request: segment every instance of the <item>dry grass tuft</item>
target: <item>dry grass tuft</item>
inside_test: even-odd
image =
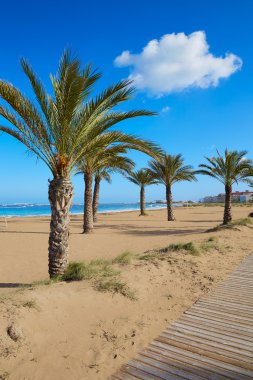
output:
[[[133,254],[131,252],[127,251],[124,252],[112,260],[112,264],[117,264],[122,265],[122,266],[131,264],[133,258]]]
[[[111,292],[115,294],[116,293],[123,295],[123,296],[132,300],[136,300],[137,299],[135,293],[128,286],[125,282],[123,282],[118,278],[111,278],[113,279],[106,280],[102,279],[98,280],[95,284],[95,289],[101,292]]]

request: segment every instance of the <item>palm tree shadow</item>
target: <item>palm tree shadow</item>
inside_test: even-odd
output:
[[[0,233],[15,234],[44,234],[48,235],[49,233],[50,232],[38,231],[24,231],[8,230],[0,230]]]
[[[32,284],[22,283],[0,283],[0,288],[4,289],[6,288],[10,289],[15,288],[30,287],[31,285]]]
[[[177,228],[166,227],[162,229],[158,227],[157,229],[150,229],[150,227],[145,227],[133,228],[133,226],[128,224],[120,224],[122,225],[113,224],[107,225],[109,224],[102,224],[95,226],[95,230],[104,229],[111,229],[119,233],[123,234],[139,236],[160,236],[177,235],[181,235],[196,234],[205,233],[206,231],[206,226],[201,226],[200,228],[196,229],[186,229],[177,227]]]
[[[176,236],[183,236],[191,234],[196,234],[205,233],[206,231],[206,229],[197,229],[191,230],[187,229],[177,230],[179,229],[163,230],[157,230],[139,231],[135,229],[135,230],[124,231],[125,234],[128,234],[138,236],[168,236],[172,235]]]

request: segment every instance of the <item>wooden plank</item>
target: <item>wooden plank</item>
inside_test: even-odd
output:
[[[217,374],[237,380],[240,378],[243,379],[253,379],[253,371],[246,370],[229,364],[194,353],[180,349],[174,348],[173,350],[173,346],[164,345],[160,344],[154,342],[145,352],[153,352],[159,356],[163,355],[164,356],[175,360],[179,362],[183,365],[186,364],[191,366],[195,369],[205,370],[207,378],[213,378],[213,374],[215,374],[215,380]]]
[[[171,329],[170,331],[165,330],[160,336],[167,337],[173,340],[181,339],[188,342],[189,341],[200,344],[204,347],[209,350],[211,348],[218,349],[228,352],[228,351],[236,354],[246,360],[253,363],[253,353],[245,349],[241,348],[241,345],[235,343],[229,342],[225,342],[224,340],[218,339],[215,340],[210,337],[206,338],[200,334],[187,333],[182,331],[178,332]]]
[[[237,302],[233,302],[233,300],[229,301],[223,300],[224,301],[217,300],[213,297],[207,300],[205,299],[198,301],[198,304],[213,304],[219,306],[224,306],[228,308],[232,308],[232,309],[241,311],[243,310],[246,312],[251,312],[253,315],[253,306],[249,306],[242,304],[239,306]]]
[[[239,323],[246,326],[253,327],[253,320],[246,318],[240,317],[236,315],[222,312],[216,311],[211,310],[213,309],[204,308],[200,308],[192,307],[192,308],[186,311],[185,313],[194,315],[197,314],[197,315],[201,313],[201,315],[210,315],[210,314],[221,318],[228,321]]]
[[[234,295],[233,299],[233,303],[235,303],[239,306],[243,305],[251,307],[253,307],[253,299],[252,301],[250,300],[248,301],[241,297],[242,296],[235,297]],[[212,293],[212,300],[215,300],[220,302],[222,301],[226,302],[230,302],[231,301],[231,297],[227,296],[224,294],[222,294]],[[205,297],[204,300],[206,299]]]
[[[138,379],[138,378],[132,375],[125,373],[121,371],[118,372],[110,378],[112,379],[110,380],[134,380]]]
[[[219,348],[205,345],[198,342],[193,341],[180,338],[176,339],[160,336],[157,340],[163,343],[166,343],[190,351],[216,359],[221,360],[227,363],[231,364],[251,370],[253,370],[253,366],[252,359],[241,355],[236,354],[236,353]]]
[[[204,337],[214,340],[218,342],[220,341],[231,342],[231,344],[236,344],[240,347],[244,347],[248,350],[253,352],[253,344],[252,340],[246,340],[238,337],[238,335],[226,334],[222,332],[215,332],[207,326],[204,328],[201,326],[190,326],[184,323],[174,323],[170,328],[170,330],[172,330],[192,333],[193,334],[197,336]]]
[[[143,352],[142,355],[147,357],[152,358],[158,362],[162,362],[166,363],[171,366],[171,365],[180,368],[186,372],[192,374],[194,380],[198,378],[198,377],[210,380],[216,379],[216,375],[213,371],[213,368],[205,364],[201,366],[197,361],[193,361],[186,357],[182,357],[178,355],[168,354],[166,352],[159,350],[157,351],[148,349]],[[225,371],[219,370],[220,379],[228,380],[224,374],[228,375],[229,373],[231,376],[231,371]],[[232,378],[238,380],[238,374],[232,373]],[[243,376],[242,379],[249,379],[249,376]]]
[[[153,379],[174,380],[182,380],[187,379],[187,378],[171,373],[172,368],[171,370],[170,368],[170,372],[164,371],[163,370],[153,366],[146,363],[143,363],[138,360],[134,359],[129,362],[129,366],[130,365],[135,368],[142,371],[147,375],[144,376],[153,376]],[[145,380],[150,378],[148,377],[144,377]],[[161,367],[163,368],[162,364]]]
[[[159,358],[158,362],[156,359],[146,355],[142,354],[143,355],[139,355],[137,359],[139,363],[142,363],[151,367],[152,367],[152,371],[155,371],[156,369],[157,368],[161,370],[165,371],[165,377],[164,377],[166,380],[166,374],[170,373],[169,374],[178,376],[181,378],[191,380],[201,380],[206,379],[201,376],[197,375],[196,373],[192,373],[189,369],[185,371],[182,367],[183,366],[177,367],[175,363],[170,362],[169,365],[166,361],[162,360],[159,360],[162,358]]]
[[[253,379],[253,254],[242,262],[232,275],[209,294],[198,301],[189,309],[185,312],[183,316],[162,332],[160,336],[150,344],[148,348],[139,354],[136,359],[131,360],[128,364],[123,366],[114,376],[113,380],[133,380],[137,379],[144,380],[179,380],[183,379],[194,380],[224,380],[228,379],[237,380],[248,380]]]
[[[128,364],[128,365],[123,366],[121,371],[127,376],[131,375],[135,377],[136,379],[141,380],[156,380],[160,379],[156,376],[154,376],[140,369],[136,366],[132,366]],[[126,377],[125,377],[124,380],[128,378]],[[169,380],[169,378],[167,379]],[[171,378],[170,380],[172,380]]]
[[[252,345],[253,337],[253,332],[250,336],[247,332],[243,332],[238,329],[236,330],[237,329],[228,328],[226,325],[220,326],[218,324],[214,324],[210,322],[208,324],[195,321],[188,320],[184,319],[184,320],[181,319],[180,321],[173,324],[173,325],[181,327],[181,322],[183,322],[185,326],[194,327],[192,328],[197,328],[199,331],[204,330],[210,331],[212,333],[216,333],[225,335],[229,337],[233,337],[242,339],[246,342],[249,342],[251,346]]]
[[[245,333],[248,335],[252,335],[253,333],[252,328],[245,326],[239,325],[233,322],[229,322],[221,318],[212,316],[202,315],[196,314],[198,315],[189,314],[185,315],[179,320],[183,321],[188,320],[190,321],[195,320],[199,323],[207,323],[208,325],[213,324],[218,325],[224,327],[228,327],[231,329],[235,329]]]
[[[239,316],[246,317],[252,320],[253,320],[253,312],[250,312],[244,309],[242,310],[241,308],[241,310],[233,306],[229,307],[226,305],[213,302],[203,301],[201,302],[199,302],[197,306],[203,308],[209,308],[213,310],[223,311],[223,312]]]
[[[219,358],[219,359],[211,357],[209,357],[200,353],[187,350],[186,349],[171,345],[166,342],[162,342],[156,339],[152,342],[151,343],[148,349],[154,349],[154,347],[160,350],[164,350],[167,352],[171,353],[171,352],[176,354],[177,355],[190,358],[192,361],[197,360],[202,362],[206,365],[207,364],[213,365],[216,367],[218,366],[219,368],[226,369],[230,370],[236,373],[241,373],[245,375],[245,376],[249,376],[253,377],[253,370],[248,369],[235,365],[231,363],[222,361],[220,357]]]

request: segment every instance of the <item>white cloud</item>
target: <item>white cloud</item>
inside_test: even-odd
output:
[[[166,113],[170,111],[170,107],[168,106],[166,106],[162,108],[161,111],[162,113]]]
[[[209,46],[206,40],[206,34],[202,31],[198,31],[188,35],[181,33],[166,34],[159,40],[155,39],[150,41],[139,54],[133,54],[128,51],[123,51],[115,60],[115,66],[122,67],[130,66],[130,78],[135,81],[135,85],[138,89],[146,91],[156,96],[162,96],[172,92],[181,91],[190,87],[207,88],[211,86],[217,86],[221,78],[227,78],[232,74],[241,68],[242,64],[241,58],[231,53],[227,53],[224,57],[215,57],[209,50]]]

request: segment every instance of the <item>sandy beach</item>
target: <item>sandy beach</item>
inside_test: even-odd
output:
[[[149,211],[149,216],[139,217],[139,212],[132,212],[101,214],[94,233],[89,235],[82,235],[82,216],[73,216],[71,220],[70,261],[83,261],[95,259],[112,259],[126,251],[133,253],[132,262],[124,266],[116,265],[122,280],[135,294],[134,300],[119,294],[98,291],[91,280],[69,283],[60,282],[48,285],[31,285],[26,288],[19,288],[20,284],[30,284],[47,278],[47,248],[49,225],[49,218],[10,218],[7,230],[1,225],[0,238],[1,254],[0,281],[0,378],[15,380],[51,380],[56,379],[67,380],[106,380],[124,362],[133,356],[158,334],[164,327],[177,318],[203,294],[207,292],[230,273],[252,250],[252,228],[248,226],[238,226],[234,228],[215,232],[205,232],[222,221],[223,207],[202,207],[177,208],[175,212],[176,222],[166,222],[166,210]],[[163,248],[173,243],[186,243],[191,241],[200,249],[197,255],[182,251],[165,253],[163,258],[150,255],[147,259],[140,259],[145,251]],[[248,206],[233,207],[234,219],[245,218],[251,210]],[[17,331],[17,339],[12,340],[6,330],[12,325]],[[210,237],[213,243],[208,246]]]

